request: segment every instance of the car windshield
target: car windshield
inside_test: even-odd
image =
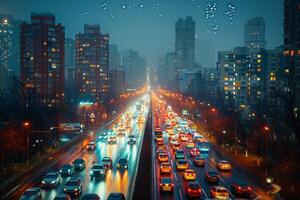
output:
[[[121,159],[120,158],[119,163],[124,164],[128,163],[127,162],[127,160],[125,159]]]
[[[186,164],[188,162],[185,160],[178,160],[178,163],[181,164]]]
[[[78,185],[78,181],[74,180],[75,181],[68,181],[66,184],[66,186],[77,186]]]
[[[211,176],[217,176],[217,173],[215,171],[211,171],[207,173]]]
[[[48,174],[44,177],[48,179],[54,178],[57,178],[57,175],[55,174]]]
[[[26,196],[31,196],[36,194],[38,192],[31,190],[30,191],[26,191],[22,194]]]
[[[161,182],[165,184],[171,184],[172,182],[170,178],[162,178]]]
[[[84,163],[83,162],[83,160],[81,159],[77,159],[73,162],[76,164]]]
[[[134,135],[130,135],[129,138],[135,138],[135,136]]]
[[[72,168],[72,165],[68,164],[66,166],[65,164],[62,168],[66,169],[71,168]]]
[[[95,165],[91,168],[94,169],[104,169],[103,165]]]
[[[198,183],[189,183],[189,187],[192,189],[199,189],[200,187]]]
[[[109,162],[110,160],[110,158],[108,157],[104,157],[102,160],[102,162]]]
[[[111,200],[121,200],[122,199],[122,195],[118,194],[110,194],[108,199]]]
[[[222,193],[227,193],[227,190],[223,188],[219,188],[218,187],[217,192]]]

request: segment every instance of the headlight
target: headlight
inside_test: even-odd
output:
[[[68,170],[69,174],[71,171],[69,168]]]
[[[45,181],[43,179],[42,184],[45,184]]]
[[[64,188],[64,191],[66,191],[66,188]]]
[[[62,170],[60,170],[60,173],[62,173]]]
[[[93,175],[93,171],[90,171],[90,175]]]
[[[105,173],[103,172],[105,171],[100,171],[101,174]]]
[[[55,180],[51,181],[51,184],[54,184],[55,182]]]
[[[80,167],[82,167],[82,164],[79,164]]]

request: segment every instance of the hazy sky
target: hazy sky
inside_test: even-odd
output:
[[[192,16],[196,22],[196,34],[198,51],[196,56],[198,61],[205,62],[208,58],[205,52],[209,51],[215,57],[218,50],[229,50],[237,46],[243,45],[243,25],[247,19],[258,16],[264,17],[266,24],[266,32],[267,48],[272,48],[282,44],[283,38],[282,31],[283,17],[283,0],[217,0],[213,1],[201,0],[94,0],[0,0],[0,14],[11,14],[16,18],[30,21],[30,12],[49,12],[55,14],[57,21],[63,24],[66,28],[66,36],[74,38],[76,33],[83,31],[83,25],[86,23],[96,23],[100,24],[103,31],[110,34],[110,43],[114,43],[118,45],[120,50],[130,48],[138,50],[147,60],[147,64],[157,64],[158,56],[174,49],[175,22],[180,17]]]

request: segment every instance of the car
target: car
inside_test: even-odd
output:
[[[93,178],[100,179],[104,179],[106,176],[106,170],[103,164],[101,163],[96,163],[98,164],[94,164],[91,169],[90,172],[90,176],[92,182]]]
[[[157,157],[159,154],[160,153],[166,153],[166,150],[162,147],[158,147],[156,151]]]
[[[194,148],[190,150],[190,155],[192,158],[195,157],[200,156],[200,150],[198,148]]]
[[[115,131],[111,129],[108,129],[107,134],[107,136],[115,136]],[[118,126],[119,125],[115,124],[115,127],[118,128]]]
[[[37,187],[35,187],[27,189],[25,192],[24,191],[20,198],[20,200],[42,200],[42,193],[41,189]]]
[[[184,171],[183,178],[184,176],[184,180],[189,181],[194,181],[196,178],[196,174],[195,170],[191,169],[187,169]]]
[[[194,137],[195,140],[199,140],[203,138],[203,136],[202,135],[198,133],[194,133],[193,139]]]
[[[171,174],[171,166],[169,162],[162,162],[160,166],[160,174]]]
[[[176,161],[176,169],[179,170],[184,170],[188,168],[189,167],[188,163],[186,159],[179,159],[177,160]]]
[[[89,144],[87,146],[87,151],[94,151],[96,149],[96,145],[95,142],[89,142]]]
[[[158,142],[159,141],[163,141],[163,136],[161,135],[156,135],[155,137],[155,141]]]
[[[72,197],[78,197],[82,192],[82,183],[81,179],[77,178],[72,178],[68,181],[67,181],[64,187],[63,192],[70,195]]]
[[[211,186],[210,192],[211,198],[220,199],[225,199],[223,200],[227,199],[225,200],[229,199],[230,195],[229,196],[229,192],[225,187],[221,186],[213,186],[212,188]]]
[[[224,160],[220,160],[217,164],[217,168],[222,171],[230,171],[231,169],[231,165],[228,161]]]
[[[177,140],[177,142],[172,144],[172,148],[174,152],[178,149],[182,149],[181,145]]]
[[[59,172],[60,172],[61,176],[73,176],[75,172],[75,168],[74,165],[68,164],[64,164],[66,165],[63,165]]]
[[[102,141],[106,141],[108,136],[108,133],[104,132],[102,133],[100,133],[100,135],[98,137],[99,140]]]
[[[80,199],[83,200],[100,200],[100,197],[96,194],[86,194]]]
[[[188,139],[186,143],[186,147],[190,149],[190,148],[194,148],[195,147],[195,143],[192,139]]]
[[[71,199],[70,195],[66,194],[60,194],[56,196],[55,197],[53,200],[71,200]]]
[[[219,178],[218,173],[214,170],[208,170],[210,171],[206,171],[204,175],[204,178],[206,182],[211,183],[216,183],[216,185],[219,181]]]
[[[198,166],[204,167],[205,165],[205,159],[204,158],[200,156],[197,156],[193,158],[193,163],[194,165],[200,167]]]
[[[53,188],[57,187],[60,183],[61,177],[59,173],[57,172],[50,172],[46,174],[41,182],[43,188]]]
[[[157,141],[156,144],[156,148],[160,147],[165,148],[165,145],[163,141]]]
[[[127,144],[132,145],[136,144],[136,139],[135,135],[129,135],[127,139]]]
[[[73,163],[75,170],[79,170],[80,171],[84,169],[86,165],[85,160],[80,158],[79,159],[75,159],[73,162]]]
[[[173,138],[170,139],[170,144],[172,145],[177,142],[177,139]]]
[[[187,182],[185,185],[185,193],[187,197],[195,197],[200,198],[202,194],[202,189],[200,185],[197,181],[193,181],[191,182]]]
[[[170,177],[162,177],[160,180],[160,191],[163,192],[173,192],[174,188],[174,186],[173,179]]]
[[[184,159],[185,157],[184,151],[181,149],[179,149],[175,151],[175,159]]]
[[[119,130],[118,128],[117,135],[120,136],[125,136],[126,134],[126,129],[124,128],[120,128]]]
[[[110,144],[116,144],[117,142],[117,140],[115,136],[109,136],[107,140],[107,143]]]
[[[179,135],[179,139],[183,142],[185,142],[189,139],[188,138],[187,134],[183,133],[182,131]]]
[[[123,193],[113,192],[114,193],[110,193],[107,199],[108,200],[126,200],[125,195]]]
[[[169,158],[168,155],[169,154],[163,153],[159,153],[157,157],[159,162],[167,162]]]
[[[119,170],[122,169],[128,169],[128,160],[125,158],[121,158],[118,160],[117,167]]]
[[[111,158],[107,156],[105,157],[103,157],[101,163],[102,161],[102,165],[103,164],[105,169],[112,169],[113,167],[113,163]]]
[[[236,181],[238,182],[233,182],[231,185],[231,190],[233,194],[237,197],[245,198],[249,198],[251,196],[252,192],[252,187],[245,183],[246,182],[240,181]]]

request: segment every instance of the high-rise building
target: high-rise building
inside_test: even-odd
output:
[[[233,51],[219,52],[218,55],[217,69],[218,73],[218,90],[220,101],[229,107],[233,105],[233,108],[239,110],[248,112],[249,108],[248,103],[249,79],[249,70],[251,67],[249,52],[248,48],[244,47],[237,47]]]
[[[294,101],[296,102],[295,107],[299,108],[296,110],[300,110],[300,33],[300,0],[285,0],[284,3],[284,47],[285,71],[286,75],[291,81],[295,85],[289,85],[290,89],[292,89],[295,97]]]
[[[65,28],[60,24],[55,24],[55,16],[49,13],[43,14],[31,13],[31,23],[23,23],[20,27],[21,30],[20,35],[20,64],[21,80],[27,88],[33,89],[38,96],[39,99],[50,106],[52,105],[62,103],[64,96],[64,72]]]
[[[250,49],[250,53],[255,53],[259,51],[261,50],[259,49],[264,49],[266,45],[265,36],[265,23],[262,17],[257,17],[250,19],[245,23],[244,28],[244,46]]]
[[[75,66],[75,40],[71,38],[65,38],[65,68],[66,72],[69,68],[74,68]],[[67,78],[67,73],[65,74],[66,76]]]
[[[20,66],[19,68],[20,48],[20,27],[19,29],[21,22],[23,21],[14,19],[11,15],[0,15],[0,91],[8,89],[10,87],[8,81],[12,75],[19,76]]]
[[[88,101],[104,103],[108,97],[108,87],[109,53],[109,34],[101,34],[99,25],[93,25],[89,24],[84,26],[84,33],[80,33],[76,35],[76,96],[78,99],[78,101]]]
[[[109,69],[117,69],[121,67],[121,55],[118,50],[118,48],[116,44],[110,44],[109,47]]]
[[[114,69],[110,70],[109,75],[109,82],[110,88],[109,86],[110,92],[110,97],[114,98],[125,92],[126,87],[125,74],[125,70],[122,68],[116,68],[118,69]]]
[[[126,75],[127,86],[131,89],[137,89],[141,87],[145,84],[146,76],[146,72],[145,59],[141,56],[139,55],[138,51],[130,50],[132,49],[128,49],[123,52],[122,59],[122,63],[124,68],[126,72],[125,77]]]
[[[183,69],[190,68],[194,66],[195,56],[195,21],[191,18],[193,17],[186,17],[186,19],[179,18],[176,23],[175,26],[175,52],[177,63],[178,69]]]
[[[202,91],[202,95],[201,99],[205,100],[214,104],[216,104],[217,96],[217,68],[203,68],[202,71],[204,83],[204,90]]]

